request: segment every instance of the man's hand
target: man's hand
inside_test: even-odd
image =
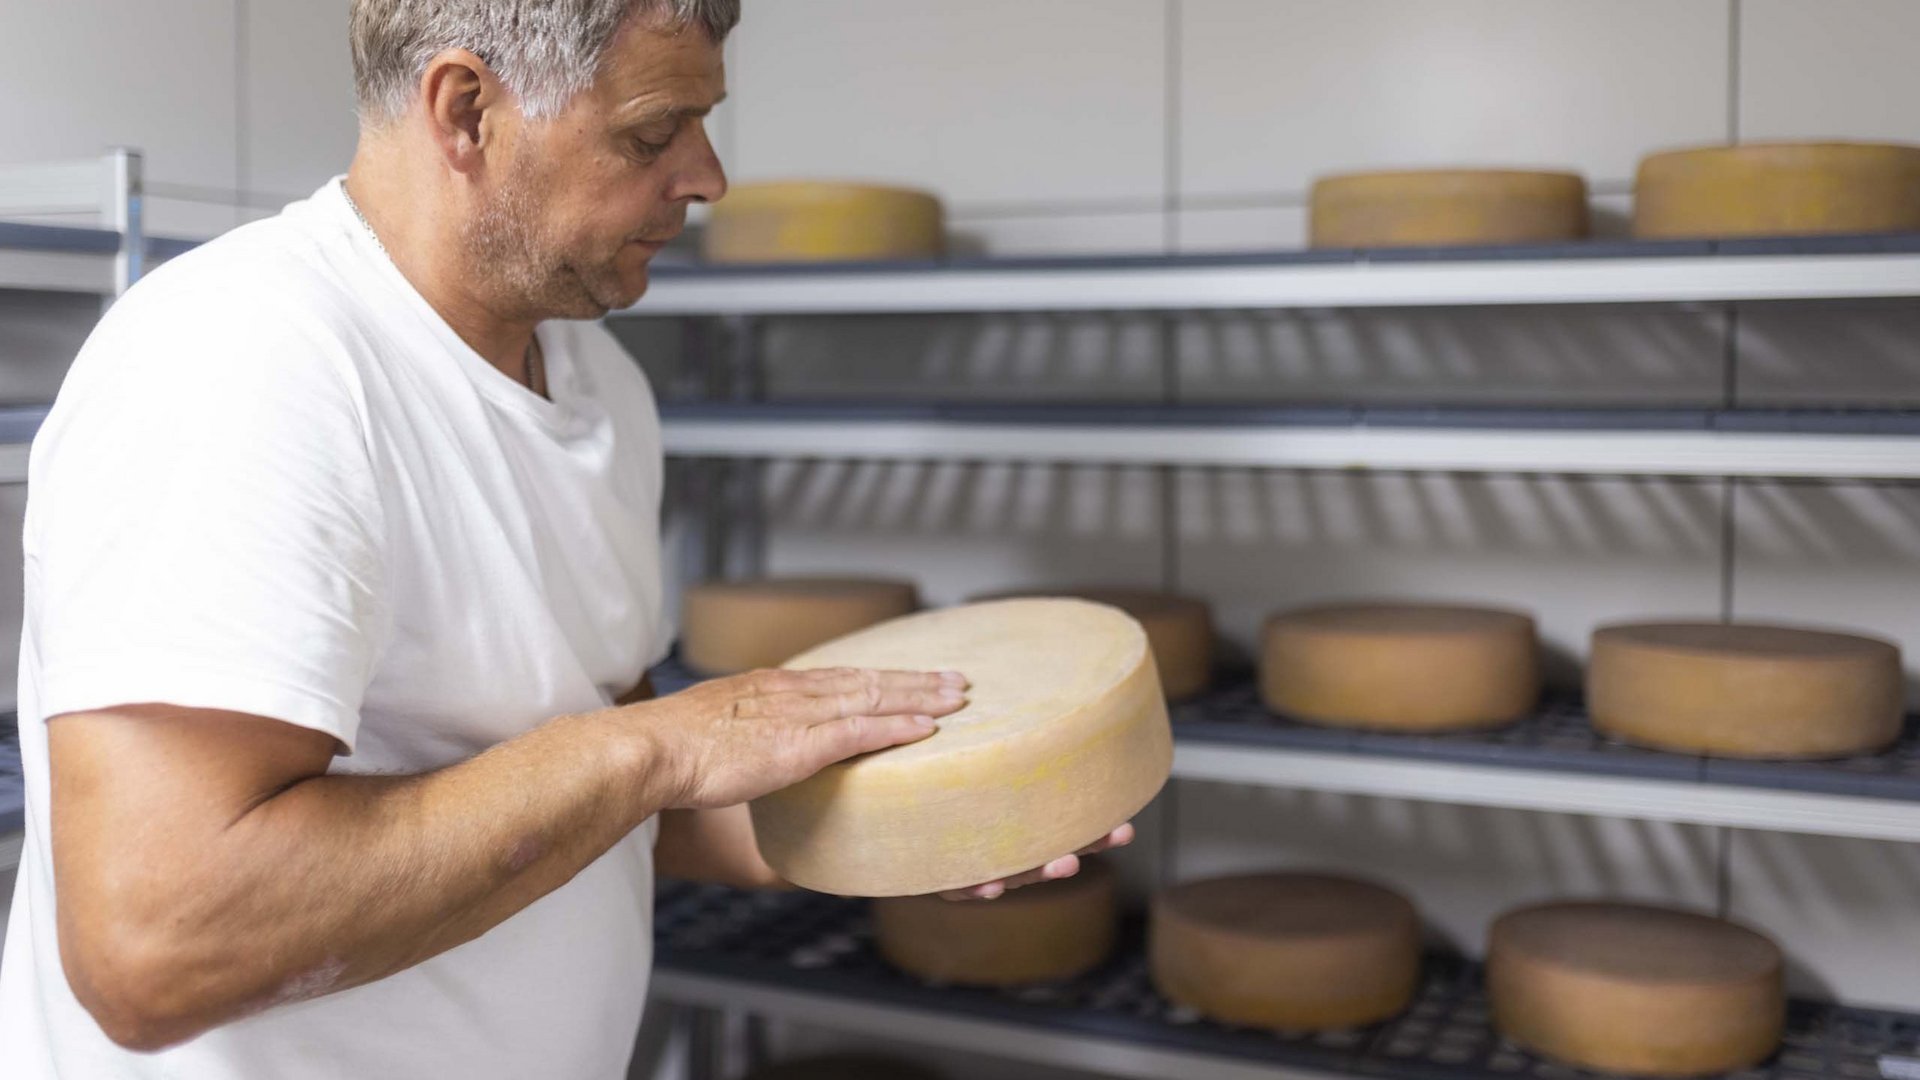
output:
[[[671,768],[668,809],[706,809],[738,805],[806,779],[828,765],[861,754],[923,739],[936,730],[936,720],[965,706],[966,679],[957,673],[914,673],[843,669],[810,671],[765,670],[706,682],[672,696],[626,707],[629,719],[661,745],[659,759]]]
[[[954,901],[994,899],[1011,890],[1045,881],[1064,879],[1076,875],[1080,868],[1079,857],[1094,854],[1129,844],[1136,837],[1132,823],[1126,823],[1116,828],[1101,840],[1073,854],[1061,856],[1036,869],[1007,878],[962,889],[940,893],[943,898]]]

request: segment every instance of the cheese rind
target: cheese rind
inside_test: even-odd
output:
[[[1067,980],[1098,966],[1112,951],[1117,933],[1118,911],[1115,876],[1106,862],[1090,857],[1073,878],[1025,886],[990,901],[949,901],[935,895],[875,899],[873,909],[876,944],[884,959],[909,974],[934,983],[985,986],[1011,986]]]
[[[1092,585],[1079,585],[989,594],[975,597],[976,601],[1026,597],[1071,597],[1114,606],[1136,619],[1145,631],[1162,686],[1169,701],[1182,701],[1204,692],[1212,682],[1215,634],[1210,605],[1198,598],[1148,589]]]
[[[1208,879],[1175,886],[1157,897],[1152,908],[1149,949],[1152,978],[1162,996],[1221,1022],[1264,1028],[1303,1031],[1359,1026],[1388,1019],[1406,1008],[1418,986],[1420,966],[1420,923],[1412,902],[1388,888],[1343,877],[1294,873],[1274,873]]]
[[[684,595],[680,639],[681,656],[687,665],[704,674],[719,675],[775,666],[816,645],[915,610],[919,604],[916,586],[909,582],[874,579],[793,577],[751,581],[706,583],[690,587]]]
[[[1311,193],[1311,245],[1317,248],[1360,248],[1516,244],[1573,241],[1589,235],[1588,189],[1583,178],[1571,173],[1510,170],[1460,170],[1455,169],[1360,173],[1320,178]]]
[[[1623,624],[1599,628],[1593,635],[1586,681],[1588,705],[1595,728],[1620,740],[1667,750],[1755,759],[1816,759],[1877,752],[1899,738],[1905,685],[1899,649],[1893,643],[1863,636],[1772,625],[1674,622]]]
[[[1025,599],[955,607],[899,618],[809,651],[784,665],[793,670],[845,666],[902,670],[958,670],[970,678],[969,703],[927,739],[828,767],[809,779],[751,803],[760,851],[774,869],[795,884],[821,892],[876,897],[927,894],[979,884],[1029,870],[1099,840],[1150,802],[1170,773],[1172,748],[1166,705],[1140,624],[1115,608],[1069,599]]]
[[[1764,143],[1684,149],[1650,155],[1639,164],[1633,230],[1641,238],[1668,239],[1904,232],[1920,230],[1920,146],[1872,143],[1827,142],[1823,143]]]
[[[714,208],[703,235],[705,258],[715,263],[759,263],[933,259],[945,254],[944,212],[940,199],[925,191],[866,184],[815,182],[780,182],[735,186]]]
[[[1562,902],[1523,908],[1501,917],[1490,932],[1487,978],[1496,1026],[1505,1038],[1548,1057],[1585,1068],[1651,1077],[1689,1077],[1729,1072],[1755,1065],[1769,1056],[1780,1043],[1785,1010],[1782,956],[1777,946],[1758,933],[1718,919],[1670,909],[1618,903]]]
[[[1517,720],[1535,707],[1540,691],[1537,636],[1533,619],[1522,613],[1483,608],[1409,604],[1338,604],[1283,613],[1270,618],[1264,631],[1260,675],[1262,698],[1269,709],[1294,718],[1327,725],[1388,731],[1425,732],[1487,729]]]

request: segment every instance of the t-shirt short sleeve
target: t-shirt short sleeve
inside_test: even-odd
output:
[[[256,714],[332,735],[351,753],[363,697],[385,635],[383,515],[369,454],[364,401],[336,332],[311,313],[278,312],[268,303],[153,287],[122,300],[90,338],[32,452],[26,536],[28,603],[38,605],[31,646],[39,652],[41,716],[146,702]]]

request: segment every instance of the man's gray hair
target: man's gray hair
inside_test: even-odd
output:
[[[740,19],[740,0],[351,0],[350,30],[359,108],[364,121],[377,124],[401,115],[409,108],[430,58],[449,48],[465,48],[483,59],[516,97],[523,111],[532,118],[550,118],[590,85],[610,44],[631,15],[658,18],[673,29],[698,28],[716,43],[722,41]]]

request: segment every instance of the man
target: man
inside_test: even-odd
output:
[[[642,674],[666,649],[656,523],[662,470],[652,395],[632,363],[583,346],[588,331],[547,321],[595,318],[640,298],[650,257],[680,230],[689,205],[719,199],[727,186],[702,124],[725,90],[720,44],[739,14],[733,0],[353,0],[350,22],[364,125],[350,174],[272,220],[241,229],[159,270],[114,306],[78,359],[32,455],[20,715],[29,794],[26,848],[0,983],[0,1046],[8,1077],[610,1077],[622,1075],[645,994],[654,849],[666,873],[773,885],[740,805],[848,756],[922,738],[965,700],[957,673],[753,673],[648,702]],[[977,898],[1077,868],[1071,855],[1031,873],[968,891]]]

